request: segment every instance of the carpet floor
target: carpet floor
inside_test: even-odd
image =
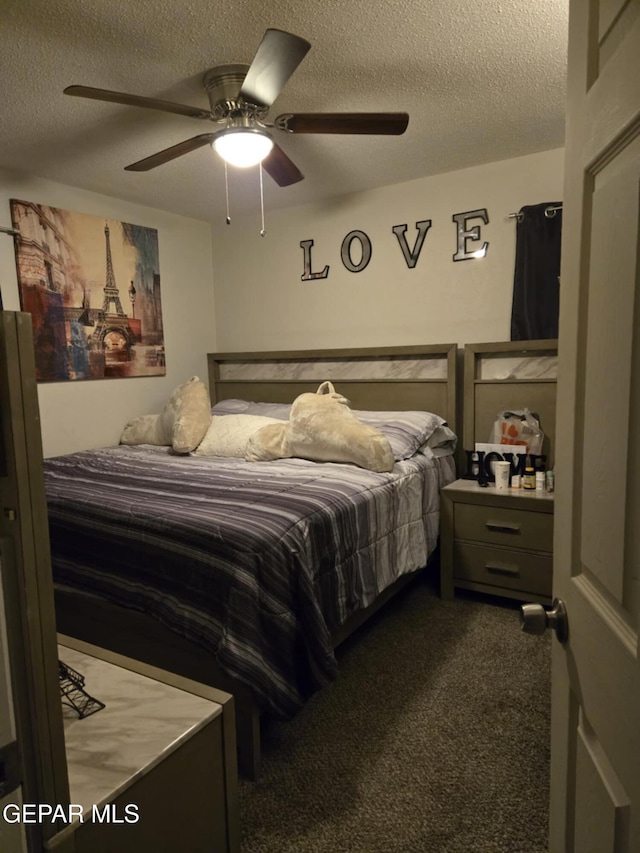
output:
[[[432,585],[421,577],[338,649],[340,677],[316,696],[294,720],[284,723],[270,721],[263,731],[263,769],[259,782],[240,781],[242,853],[544,853],[547,849],[549,774],[550,662],[551,637],[524,635],[519,626],[518,603],[460,592],[452,602],[441,601]]]

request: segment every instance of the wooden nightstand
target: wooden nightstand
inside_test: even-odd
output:
[[[520,490],[496,491],[494,483],[482,489],[475,480],[460,479],[441,490],[441,596],[446,599],[453,599],[455,586],[526,601],[549,603],[552,595],[553,493]]]

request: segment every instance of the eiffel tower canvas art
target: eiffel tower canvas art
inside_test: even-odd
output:
[[[166,369],[162,315],[157,230],[149,228],[74,212],[22,200],[11,200],[12,223],[16,232],[15,245],[21,308],[32,316],[38,382],[165,375]]]

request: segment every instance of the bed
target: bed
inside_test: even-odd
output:
[[[351,465],[294,458],[252,463],[236,457],[175,456],[168,448],[145,445],[109,447],[45,460],[58,632],[232,692],[235,700],[239,766],[242,773],[255,778],[259,770],[261,713],[288,719],[337,674],[335,648],[433,558],[437,546],[440,488],[455,478],[453,455],[424,444],[417,452],[396,460],[390,472],[380,473]],[[331,379],[361,417],[382,412],[431,411],[455,430],[455,345],[268,353],[210,354],[209,385],[215,418],[253,406],[268,412]]]

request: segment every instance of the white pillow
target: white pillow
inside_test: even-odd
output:
[[[187,453],[195,449],[205,435],[211,421],[211,408],[208,390],[196,375],[189,380],[176,388],[167,402],[162,413],[142,416],[127,423],[120,439],[120,443],[128,445],[147,444],[166,446],[171,446],[176,453]]]
[[[165,427],[171,436],[171,446],[175,452],[185,454],[194,450],[199,444],[205,435],[211,422],[211,406],[208,388],[195,376],[176,388],[167,403],[161,417]]]
[[[203,439],[197,448],[193,451],[193,455],[204,456],[239,457],[244,458],[248,440],[260,429],[266,425],[283,422],[270,417],[240,414],[231,414],[229,415],[215,416],[211,419],[211,423]]]
[[[171,442],[171,435],[166,429],[162,421],[160,414],[149,414],[141,416],[130,421],[126,424],[120,438],[120,444],[125,445],[135,445],[146,444],[158,446],[170,446]]]

